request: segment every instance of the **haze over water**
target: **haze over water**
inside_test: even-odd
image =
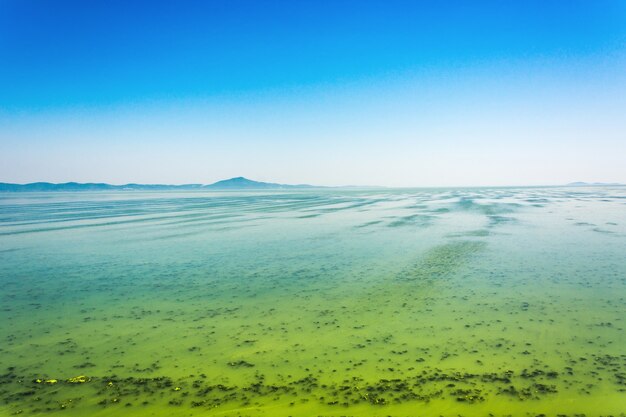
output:
[[[0,415],[129,416],[145,415],[164,416],[527,416],[624,416],[626,393],[626,187],[379,189],[322,189],[244,192],[3,193],[0,202]]]

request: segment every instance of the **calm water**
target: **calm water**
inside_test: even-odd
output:
[[[625,416],[626,397],[626,187],[534,188],[375,190],[318,190],[271,192],[168,192],[0,194],[0,415],[128,416],[537,416]]]

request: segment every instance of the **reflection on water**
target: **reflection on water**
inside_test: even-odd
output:
[[[512,415],[625,416],[626,404],[626,187],[542,188],[350,190],[323,189],[300,191],[222,192],[4,193],[0,197],[0,415],[37,415],[274,416],[307,415],[318,416]]]

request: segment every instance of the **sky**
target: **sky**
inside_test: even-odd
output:
[[[626,183],[626,1],[369,1],[365,0],[267,1],[70,1],[0,0],[0,182],[26,182],[205,183],[240,176],[262,181],[324,185],[435,186],[548,185],[577,181]]]

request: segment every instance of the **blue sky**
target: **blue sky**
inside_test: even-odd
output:
[[[360,184],[403,186],[553,184],[579,180],[626,182],[626,27],[626,1],[490,2],[444,1],[208,1],[188,2],[0,0],[0,182],[50,181],[176,183],[204,183],[239,175],[270,181],[329,185]]]

